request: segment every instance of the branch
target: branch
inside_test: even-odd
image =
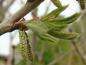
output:
[[[0,10],[1,8],[0,13],[0,23],[3,22],[3,21],[5,18],[6,13],[8,13],[9,6],[10,8],[11,6],[14,2],[14,0],[9,0],[11,1],[7,0],[7,5],[5,6],[3,6],[3,3],[6,1],[2,0],[0,3]]]
[[[77,3],[79,3],[82,10],[86,9],[85,8],[85,0],[75,0],[79,2]]]
[[[36,59],[36,48],[35,47],[37,43],[37,38],[35,33],[33,31],[32,37],[32,41],[31,39],[32,43],[31,41],[33,55],[33,58]],[[33,18],[33,19],[37,19],[38,15],[37,17],[38,8],[34,8],[36,9],[33,9],[31,13]]]
[[[82,61],[84,65],[86,65],[86,61],[79,49],[76,42],[74,41],[76,40],[71,40],[71,42],[73,46],[75,49],[75,50],[81,59],[81,61]],[[72,30],[73,29],[69,28],[69,31],[72,32]]]
[[[43,0],[37,0],[31,1],[27,0],[27,1],[24,7],[23,7],[17,12],[8,20],[7,21],[3,21],[0,25],[0,35],[4,34],[4,33],[13,31],[12,26],[13,28],[13,25],[26,15],[26,14],[30,12],[40,4]]]
[[[78,54],[81,59],[81,61],[82,61],[84,65],[86,65],[86,60],[85,59],[78,48],[76,42],[73,40],[71,41],[75,49],[75,50]]]

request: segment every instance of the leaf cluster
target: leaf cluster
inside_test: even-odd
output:
[[[62,5],[59,0],[51,0],[53,3],[57,8],[46,15],[40,18],[41,19],[32,20],[31,22],[26,25],[28,29],[32,31],[33,33],[30,34],[29,33],[29,38],[30,42],[27,43],[29,44],[32,40],[32,34],[34,33],[35,34],[37,39],[35,40],[37,41],[35,46],[36,52],[35,50],[36,54],[36,58],[34,60],[34,64],[37,65],[45,65],[50,64],[48,63],[52,61],[52,59],[54,59],[56,57],[62,56],[62,54],[65,54],[65,51],[68,52],[71,50],[71,44],[68,43],[71,43],[67,40],[72,40],[76,38],[77,38],[78,34],[75,32],[70,32],[64,31],[69,25],[70,24],[76,21],[80,14],[78,13],[76,13],[66,18],[58,18],[60,17],[60,13],[62,13],[68,6],[69,5],[65,6],[62,6]],[[59,63],[62,61],[58,62],[58,61],[54,64],[52,65],[55,65],[57,63],[59,65],[63,65],[61,64],[65,62]],[[26,44],[24,39],[24,42],[21,42]],[[40,60],[40,54],[42,58]],[[68,57],[67,59],[64,60],[67,61],[68,61]],[[26,50],[28,51],[29,50],[30,52],[30,49]],[[21,41],[21,36],[20,39]],[[56,56],[54,55],[57,54]]]

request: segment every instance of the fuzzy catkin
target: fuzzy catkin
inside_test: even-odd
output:
[[[32,51],[31,50],[31,46],[30,46],[28,37],[26,32],[24,31],[19,31],[20,43],[21,54],[25,60],[26,58],[27,62],[28,60],[33,61]]]

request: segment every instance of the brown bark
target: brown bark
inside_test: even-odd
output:
[[[4,34],[4,33],[13,31],[12,26],[22,18],[28,13],[30,12],[40,4],[43,0],[36,0],[32,2],[29,2],[27,1],[24,7],[23,7],[17,12],[8,20],[7,21],[3,21],[0,25],[0,35]]]

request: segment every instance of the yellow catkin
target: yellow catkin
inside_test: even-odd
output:
[[[19,31],[20,43],[21,54],[25,60],[26,58],[27,62],[28,60],[33,61],[32,51],[31,50],[31,46],[30,46],[28,37],[25,31]]]

